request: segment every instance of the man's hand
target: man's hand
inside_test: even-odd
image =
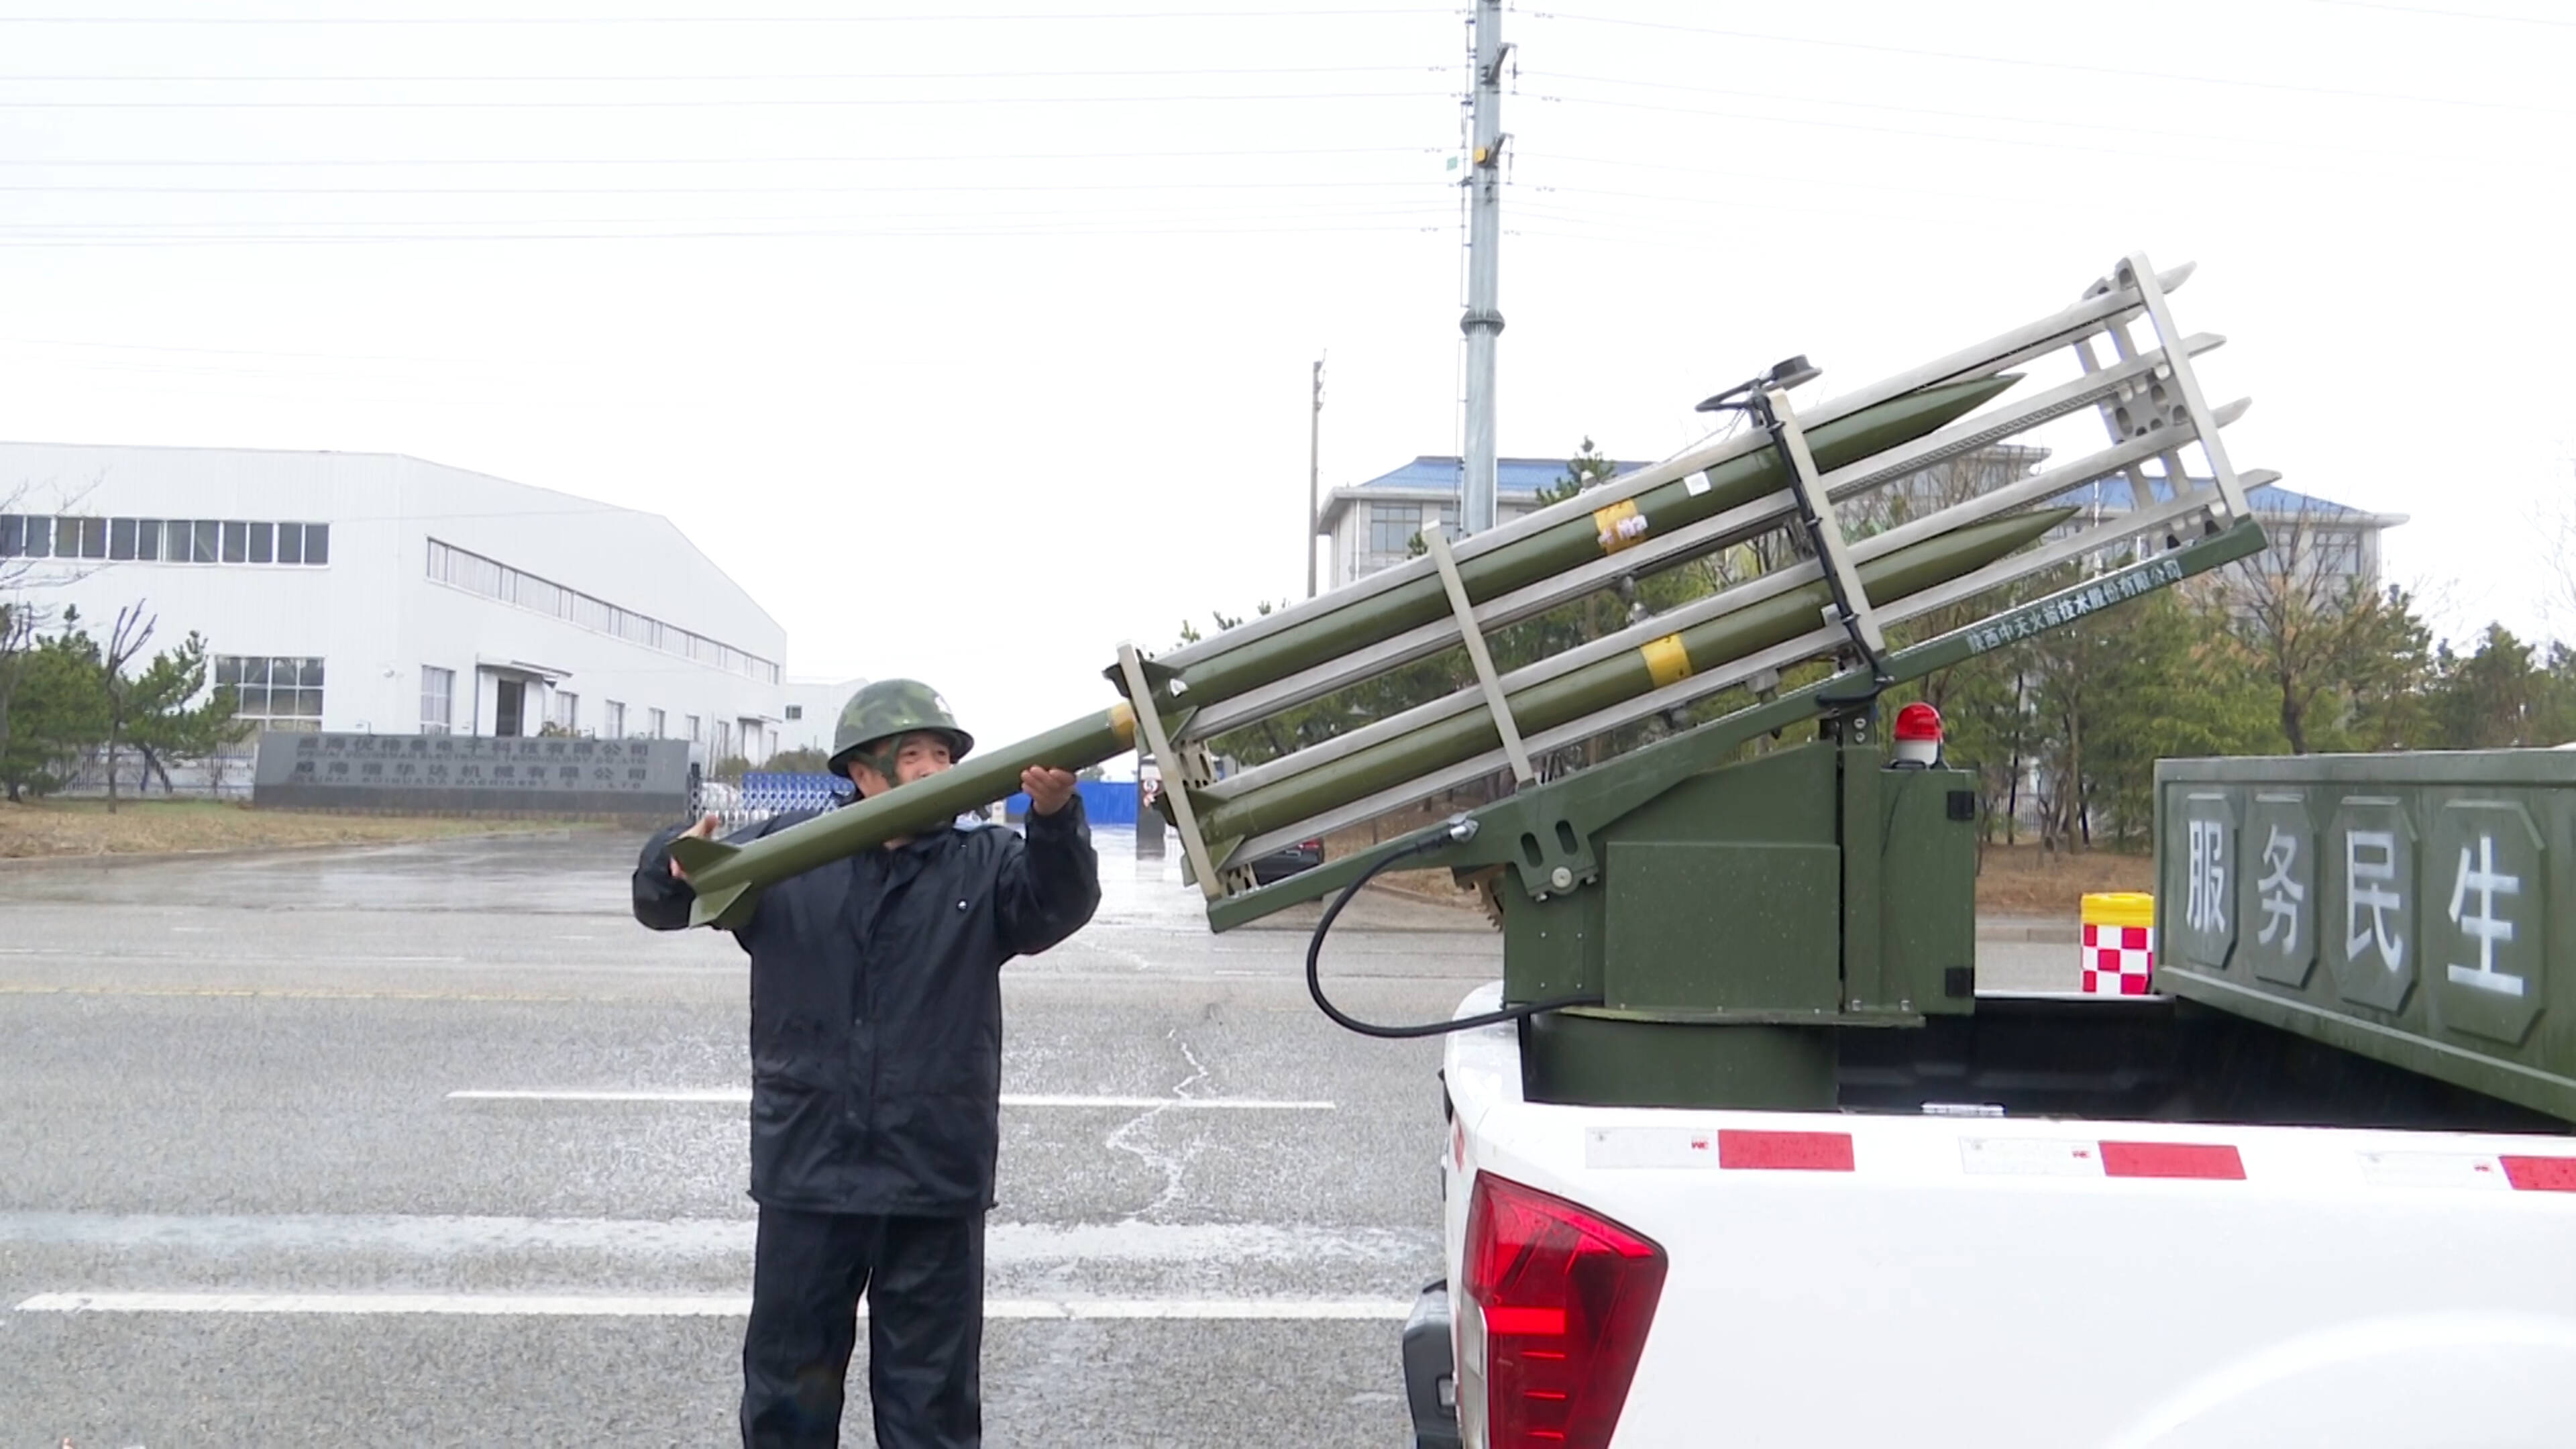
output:
[[[719,824],[719,817],[714,813],[710,812],[703,815],[697,823],[684,833],[684,838],[712,839]],[[669,861],[670,874],[675,879],[686,881],[688,876],[675,857]]]
[[[1031,812],[1041,815],[1054,815],[1076,794],[1076,776],[1071,772],[1040,767],[1032,767],[1022,772],[1021,789],[1029,796]]]

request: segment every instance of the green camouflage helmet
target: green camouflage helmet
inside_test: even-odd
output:
[[[891,781],[896,777],[891,749],[879,750],[870,747],[891,744],[903,734],[930,731],[947,737],[952,762],[962,760],[973,747],[973,737],[957,725],[944,698],[928,685],[915,680],[893,679],[872,682],[854,693],[844,705],[837,724],[828,768],[834,775],[845,775],[852,760],[860,760]]]

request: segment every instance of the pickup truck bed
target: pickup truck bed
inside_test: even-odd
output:
[[[1436,1398],[1437,1338],[1454,1353],[1465,1444],[1979,1446],[2474,1446],[2539,1449],[2576,1443],[2576,1140],[2552,1120],[2169,1000],[1994,998],[1970,1017],[1915,1031],[1846,1033],[1843,1112],[1794,1114],[1558,1105],[1524,1100],[1516,1026],[1453,1035],[1443,1074],[1451,1123],[1443,1171],[1449,1282],[1460,1292],[1428,1294],[1409,1343],[1416,1406]],[[1595,1270],[1562,1312],[1498,1302],[1492,1336],[1476,1288],[1514,1260],[1470,1221],[1481,1196],[1489,1220],[1561,1210],[1598,1219]],[[1643,1336],[1626,1393],[1613,1399],[1619,1344],[1550,1379],[1550,1332]],[[1491,1382],[1519,1421],[1566,1437],[1513,1437],[1486,1423]],[[1662,1282],[1635,1314],[1647,1262],[1622,1233],[1661,1253]],[[1472,994],[1460,1014],[1493,1008],[1499,986]],[[1427,1444],[1443,1431],[1416,1411]]]

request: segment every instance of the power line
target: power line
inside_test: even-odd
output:
[[[669,195],[678,196],[850,194],[980,194],[1046,192],[1104,193],[1190,191],[1374,189],[1406,187],[1439,188],[1440,181],[1412,180],[1230,182],[1056,183],[961,185],[860,184],[699,187],[389,187],[376,186],[242,187],[0,183],[0,194],[248,196],[521,196],[525,197]]]
[[[2456,20],[2517,24],[2562,28],[2576,28],[2576,21],[2535,16],[2447,10],[2429,7],[2386,3],[2382,0],[2309,0],[2309,3],[2335,6],[2341,8],[2375,10]]]
[[[290,160],[171,158],[36,159],[0,156],[0,167],[270,168],[547,166],[828,165],[891,163],[944,163],[994,161],[1071,161],[1192,158],[1232,160],[1262,157],[1421,154],[1440,154],[1445,148],[1420,146],[1377,146],[1369,147],[1063,152],[937,153],[904,155],[800,155],[688,157],[630,157],[334,158]]]
[[[1043,104],[1125,104],[1367,100],[1453,98],[1446,91],[1385,91],[1235,94],[877,97],[783,98],[775,97],[535,101],[188,101],[34,101],[0,100],[0,110],[22,111],[103,110],[421,110],[613,110],[926,106],[985,106]]]
[[[2568,110],[2508,102],[2358,90],[2055,61],[2037,60],[1829,39],[1566,12],[1531,11],[1534,18],[1705,35],[1769,43],[2033,69],[2332,97],[2553,114],[2572,114]]]
[[[943,72],[663,74],[503,75],[378,74],[372,75],[88,75],[0,73],[0,82],[179,84],[377,84],[400,83],[470,84],[661,83],[721,83],[938,81],[992,79],[1189,78],[1225,75],[1291,75],[1411,72],[1441,73],[1445,66],[1414,65],[1240,67],[1234,68],[1201,67],[1121,70],[1010,70]]]
[[[2155,161],[2167,159],[2159,152],[2042,139],[1970,134],[1893,126],[1614,100],[1585,96],[1535,95],[1534,100],[1676,115],[1686,115],[1895,136],[1918,140],[1958,142],[2064,151]],[[2197,160],[2196,164],[2232,166],[2260,171],[2283,172],[2287,169],[2217,153]],[[2368,171],[2346,170],[2326,174],[2367,175]]]
[[[208,234],[160,237],[0,236],[0,249],[79,247],[144,247],[198,245],[320,245],[572,241],[739,240],[830,238],[926,239],[1045,236],[1260,236],[1407,232],[1432,235],[1446,230],[1445,219],[1439,223],[1350,226],[1285,226],[1256,220],[1230,227],[970,228],[875,230],[864,228],[828,228],[804,230],[721,230],[633,232],[550,232],[301,236]]]
[[[2387,149],[2285,139],[2247,138],[2219,133],[2176,131],[2112,123],[2079,121],[2050,117],[2022,116],[1814,96],[1561,72],[1532,70],[1522,72],[1526,78],[1563,80],[1622,87],[1824,106],[2058,129],[2068,129],[2174,140],[2201,144],[2224,143],[2250,139],[2256,144],[2385,156]]]
[[[180,26],[223,27],[240,26],[398,27],[499,26],[515,27],[628,25],[647,26],[754,25],[863,25],[929,23],[1005,23],[1342,18],[1460,14],[1455,7],[1373,7],[1340,9],[1186,10],[1067,13],[926,13],[883,15],[810,15],[512,16],[210,16],[190,14],[122,16],[68,15],[0,16],[0,24],[67,27]]]

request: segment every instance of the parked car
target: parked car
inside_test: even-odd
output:
[[[1267,885],[1319,866],[1324,860],[1323,842],[1319,838],[1299,841],[1253,860],[1251,867],[1256,884]]]

